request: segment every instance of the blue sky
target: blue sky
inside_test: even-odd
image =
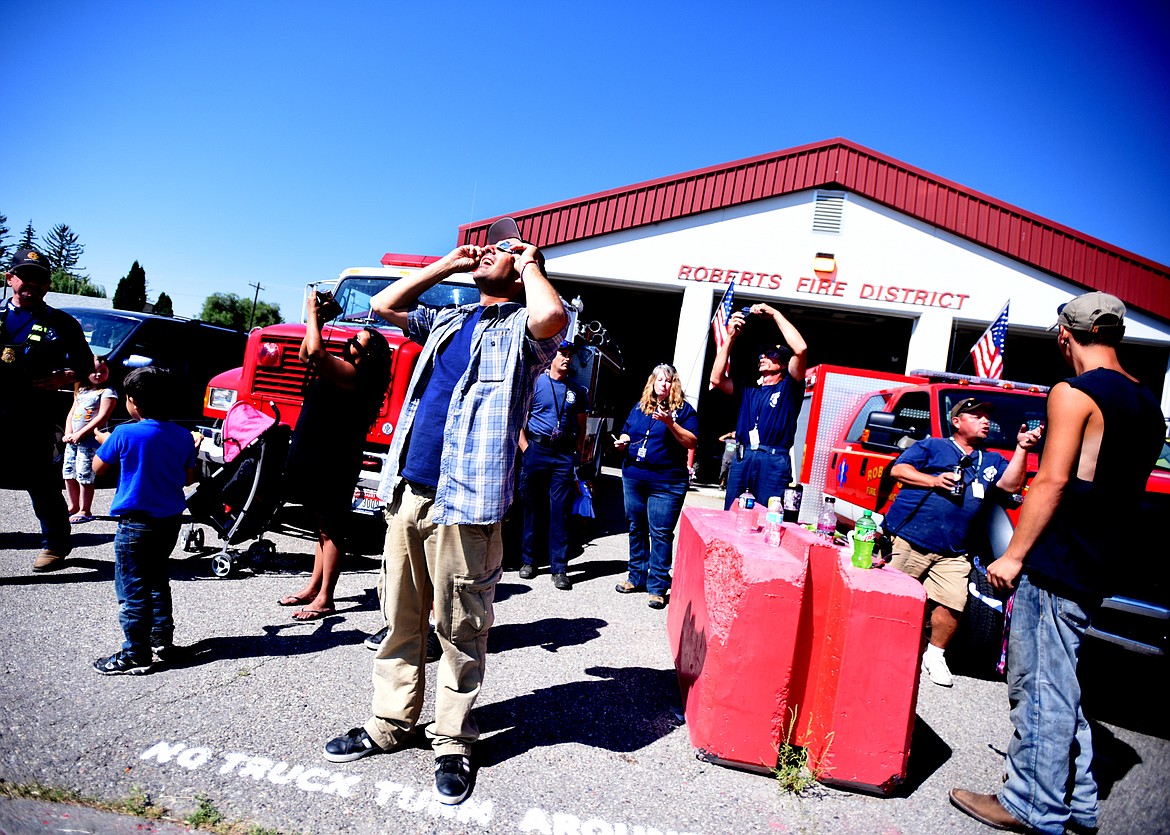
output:
[[[0,5],[0,70],[8,122],[0,138],[0,208],[16,236],[30,219],[41,235],[67,222],[87,247],[80,266],[110,293],[135,259],[146,268],[151,299],[166,290],[180,315],[195,315],[210,292],[260,293],[295,321],[305,282],[334,277],[345,267],[377,264],[384,251],[441,255],[454,246],[458,224],[671,174],[840,136],[1165,264],[1170,263],[1170,157],[1165,150],[1170,119],[1170,13],[1165,2],[970,3],[558,2],[504,4],[373,2],[71,2],[11,0]]]

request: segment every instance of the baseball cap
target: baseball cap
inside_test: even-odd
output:
[[[993,412],[995,408],[994,404],[989,402],[979,400],[973,397],[969,397],[960,401],[953,406],[949,414],[949,419],[953,421],[957,417],[962,414],[976,412],[976,411]]]
[[[1117,297],[1101,292],[1092,292],[1077,297],[1057,308],[1058,314],[1057,321],[1049,330],[1062,326],[1070,330],[1080,332],[1095,332],[1101,328],[1121,327],[1124,323],[1125,305]]]
[[[494,245],[500,241],[512,238],[523,240],[515,220],[510,217],[502,217],[492,223],[488,230],[487,237],[487,241],[489,245]]]
[[[35,249],[29,248],[16,251],[9,268],[9,272],[15,273],[19,270],[30,271],[34,270],[42,271],[48,276],[51,272],[51,265],[48,258]]]
[[[558,352],[563,351],[571,354],[576,352],[577,346],[574,342],[567,340],[562,340],[560,344],[557,348]]]

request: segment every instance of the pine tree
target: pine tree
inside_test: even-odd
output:
[[[0,265],[7,267],[9,259],[9,248],[8,239],[11,231],[7,225],[7,217],[2,213],[0,213]]]
[[[153,312],[158,315],[170,316],[174,316],[173,303],[167,292],[160,292],[159,296],[153,307]]]
[[[67,224],[57,224],[44,239],[42,252],[48,257],[55,270],[62,270],[76,277],[81,277],[83,269],[77,266],[80,258],[84,251],[84,247],[79,241],[78,237]]]
[[[30,220],[16,247],[17,250],[35,248],[36,234],[31,220]]]
[[[112,302],[113,308],[117,309],[135,311],[144,311],[147,299],[146,273],[136,260],[126,276],[119,280]]]

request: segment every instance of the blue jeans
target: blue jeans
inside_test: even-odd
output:
[[[120,609],[119,619],[125,638],[122,649],[134,659],[149,660],[152,645],[169,645],[173,639],[174,627],[171,592],[169,584],[169,557],[176,544],[181,522],[178,516],[161,519],[136,516],[120,518],[114,542],[115,558],[115,589]]]
[[[541,561],[546,550],[551,574],[567,573],[568,532],[566,524],[570,506],[570,498],[575,487],[573,457],[572,453],[558,453],[533,443],[523,452],[519,488],[523,503],[522,563],[530,565]]]
[[[645,586],[649,594],[665,595],[671,583],[672,544],[687,490],[687,481],[664,483],[624,475],[623,480],[624,504],[629,527],[629,582],[639,587]]]
[[[1092,734],[1081,708],[1081,689],[1077,676],[1078,652],[1091,619],[1082,605],[1032,585],[1025,574],[1021,579],[1013,605],[1008,648],[1008,674],[1010,717],[1015,730],[1007,750],[1007,779],[998,799],[1011,814],[1040,832],[1063,833],[1068,819],[1089,828],[1097,826],[1098,808],[1097,786],[1092,770]]]
[[[782,497],[792,480],[791,463],[788,453],[774,454],[747,449],[743,459],[732,463],[728,475],[725,496],[725,510],[729,509],[744,490],[750,490],[759,506],[766,507],[770,497]]]

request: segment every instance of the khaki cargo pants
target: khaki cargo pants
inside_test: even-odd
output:
[[[420,716],[424,694],[426,640],[429,612],[433,602],[437,633],[444,653],[439,661],[434,723],[426,728],[436,755],[468,754],[479,733],[471,711],[483,681],[488,632],[493,620],[493,604],[496,585],[500,578],[503,550],[500,525],[435,525],[431,520],[433,497],[404,485],[400,497],[386,513],[388,526],[379,585],[380,604],[389,632],[374,658],[372,716],[363,727],[373,740],[386,750],[402,745],[413,731]]]

